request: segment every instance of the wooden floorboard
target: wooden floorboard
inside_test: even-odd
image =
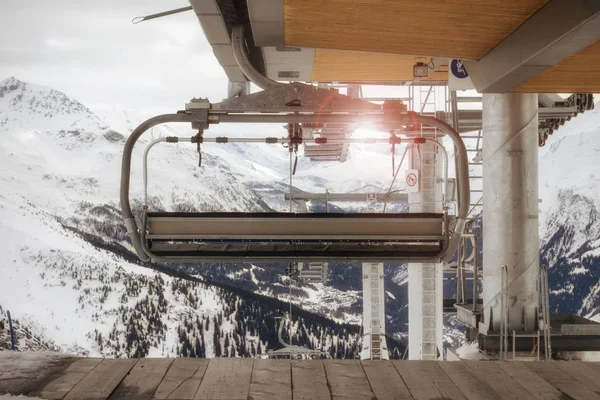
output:
[[[40,391],[29,394],[34,397],[40,397],[46,399],[58,400],[62,399],[98,365],[103,360],[100,358],[82,358],[76,360],[59,376],[54,380],[50,382],[43,388]]]
[[[528,368],[537,374],[560,391],[576,400],[600,400],[600,395],[594,392],[578,381],[569,374],[564,371],[559,365],[562,361],[537,361],[535,362],[528,362],[522,363]]]
[[[378,400],[390,400],[413,399],[410,392],[395,368],[390,361],[372,361],[366,360],[361,362],[363,368],[374,394]]]
[[[327,381],[324,364],[321,360],[310,361],[307,360],[303,361],[293,361],[291,364],[292,374],[292,391],[294,400],[330,400],[331,396]]]
[[[600,393],[600,373],[586,363],[581,361],[562,361],[558,363],[559,367],[588,388],[596,393]]]
[[[466,398],[470,400],[501,400],[501,397],[486,383],[478,378],[466,364],[464,361],[447,362],[442,361],[436,363],[440,367],[459,389]]]
[[[564,400],[565,398],[562,393],[536,373],[525,366],[522,362],[508,361],[495,361],[496,366],[497,365],[506,373],[530,393],[536,400]]]
[[[255,360],[253,367],[249,395],[249,400],[259,400],[263,399],[268,400],[292,400],[291,365],[290,360]]]
[[[298,400],[348,400],[352,399],[395,400],[424,399],[529,400],[600,399],[600,364],[577,361],[548,361],[536,362],[502,361],[467,361],[447,362],[425,361],[391,361],[328,360],[298,361],[239,358],[196,359],[192,358],[162,359],[117,359],[63,358],[51,363],[32,367],[29,357],[23,356],[22,364],[0,365],[0,394],[26,395],[53,400],[91,399],[180,400],[204,399],[251,400],[265,399]]]
[[[107,399],[137,362],[139,359],[103,359],[100,363],[75,386],[64,398],[67,400],[81,400],[85,399],[98,400],[102,400]]]
[[[0,395],[9,394],[33,396],[34,393],[38,394],[44,387],[64,374],[71,364],[80,359],[79,357],[59,356],[55,358],[43,356],[38,358],[34,353],[23,354],[18,352],[7,351],[5,352],[0,352]]]
[[[21,394],[29,392],[25,388],[31,381],[31,379],[25,378],[13,378],[9,380],[4,380],[0,379],[0,395],[7,394]]]
[[[193,400],[197,392],[209,363],[209,359],[187,358],[178,358],[174,360],[165,376],[160,383],[155,393],[153,398],[159,400],[173,399],[182,400]]]
[[[353,399],[373,399],[373,394],[368,380],[360,363],[355,360],[326,360],[324,362],[327,378],[332,400]]]
[[[452,399],[458,400],[465,399],[465,397],[443,370],[438,366],[436,362],[428,361],[393,361],[392,363],[399,373],[409,390],[414,399],[418,400],[443,399]]]
[[[488,384],[501,399],[514,400],[535,400],[535,397],[495,363],[490,361],[465,361],[465,363],[471,370],[474,375],[480,380]]]
[[[195,399],[202,400],[246,400],[248,397],[253,364],[254,359],[244,358],[229,359],[221,358],[215,358],[210,360],[209,364],[195,397]]]
[[[165,358],[160,359],[156,358],[140,359],[123,380],[109,398],[111,400],[123,400],[127,399],[138,400],[148,400],[152,399],[153,395],[166,373],[173,360]]]

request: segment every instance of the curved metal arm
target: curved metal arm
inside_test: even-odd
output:
[[[455,227],[448,244],[440,256],[446,263],[453,255],[454,251],[457,247],[464,229],[469,210],[470,196],[470,188],[468,162],[468,157],[465,145],[457,131],[444,122],[432,117],[422,116],[416,115],[416,122],[421,123],[435,127],[439,129],[450,137],[454,144],[456,149],[457,190],[458,194],[458,207]]]
[[[189,114],[166,114],[151,118],[138,126],[130,135],[125,145],[122,161],[120,196],[120,203],[125,224],[133,246],[140,259],[145,262],[150,261],[150,257],[146,253],[142,245],[138,227],[136,226],[129,199],[130,184],[131,158],[134,146],[141,135],[154,126],[165,123],[176,122],[191,122],[194,117]]]
[[[253,83],[263,89],[273,86],[281,85],[285,85],[285,84],[269,79],[255,69],[248,58],[245,48],[244,32],[244,28],[241,24],[232,28],[232,44],[234,56],[239,67],[244,75]]]

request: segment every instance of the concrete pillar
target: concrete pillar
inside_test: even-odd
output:
[[[443,351],[443,273],[442,264],[430,263],[426,264],[410,263],[408,269],[409,329],[409,360],[435,360]],[[443,157],[437,145],[430,143],[425,143],[413,148],[410,160],[410,168],[420,169],[419,193],[409,193],[409,212],[435,212],[439,213],[443,211],[441,178],[442,174]]]
[[[479,332],[499,332],[501,320],[501,285],[503,264],[508,266],[508,331],[525,329],[531,332],[535,327],[536,309],[538,305],[537,283],[539,272],[538,191],[538,94],[483,94],[483,259],[483,297],[484,319]]]

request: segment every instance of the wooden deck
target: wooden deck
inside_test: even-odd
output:
[[[23,359],[24,368],[20,368],[18,356],[10,367],[0,365],[0,395],[10,393],[50,399],[246,399],[379,399],[600,399],[600,364],[575,361],[522,362],[467,361],[449,362],[417,361],[366,361],[346,360],[302,361],[216,358],[211,360],[186,358],[168,359],[118,359],[64,358],[41,371],[29,368]]]

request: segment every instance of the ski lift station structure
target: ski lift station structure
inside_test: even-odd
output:
[[[532,336],[538,349],[543,348],[548,359],[553,351],[592,350],[599,348],[600,325],[588,323],[582,331],[574,318],[549,316],[546,279],[539,264],[537,148],[559,127],[578,114],[594,107],[592,93],[600,91],[600,3],[595,1],[531,0],[442,2],[406,1],[285,0],[268,2],[259,0],[193,1],[189,2],[217,59],[230,81],[227,100],[217,103],[193,99],[182,113],[158,117],[143,124],[132,134],[125,148],[121,202],[131,239],[142,260],[174,261],[231,260],[275,260],[301,262],[353,261],[366,263],[409,262],[409,359],[437,359],[442,353],[443,268],[455,269],[461,292],[454,307],[483,351],[505,356],[510,338],[515,352],[532,350]],[[268,143],[285,143],[291,152],[301,150],[313,161],[345,162],[348,147],[362,140],[350,137],[356,127],[366,124],[391,134],[385,141],[393,148],[408,144],[407,163],[418,174],[418,188],[400,196],[408,205],[409,213],[357,214],[257,213],[146,213],[135,220],[129,206],[129,170],[131,149],[141,134],[153,124],[175,121],[191,123],[200,133],[191,139],[163,139],[172,142],[187,140],[198,145],[209,142],[227,143],[245,140],[234,138],[210,138],[205,133],[211,124],[246,122],[287,124],[287,138],[255,139]],[[402,98],[368,98],[362,95],[364,84],[407,86],[409,95]],[[445,135],[454,143],[455,182],[448,179],[448,155],[438,140]],[[472,261],[479,248],[471,230],[483,221],[483,267]],[[483,299],[478,299],[475,286],[483,275]],[[479,95],[464,96],[458,89],[473,88]],[[474,283],[470,298],[465,294],[469,279]],[[263,91],[250,93],[250,81]],[[462,110],[462,103],[477,105]],[[292,189],[286,197],[294,201]],[[453,262],[456,249],[460,257]]]
[[[538,149],[561,124],[594,106],[591,94],[600,92],[600,2],[593,0],[473,0],[453,1],[373,0],[190,0],[191,8],[229,81],[228,99],[218,102],[192,98],[182,111],[155,117],[143,123],[130,135],[124,150],[120,201],[131,243],[142,261],[193,262],[212,260],[310,262],[350,261],[364,263],[409,262],[409,359],[430,361],[307,361],[303,364],[275,359],[227,365],[227,361],[211,360],[193,395],[197,398],[259,398],[264,397],[289,398],[300,389],[302,398],[561,398],[595,398],[599,373],[596,364],[546,362],[518,363],[485,361],[446,363],[433,361],[442,355],[443,268],[455,270],[462,283],[482,277],[482,298],[463,294],[453,307],[484,355],[501,360],[551,359],[557,352],[600,351],[600,324],[575,316],[549,314],[547,272],[539,263],[538,206]],[[409,145],[405,158],[410,168],[418,170],[419,191],[401,197],[408,205],[408,213],[339,214],[275,213],[175,213],[144,210],[134,215],[129,194],[132,148],[150,127],[169,122],[191,123],[195,136],[184,138],[166,137],[152,142],[146,150],[160,143],[190,143],[199,149],[207,143],[261,142],[286,144],[291,152],[302,151],[314,161],[344,162],[349,146],[362,141],[351,136],[352,129],[365,124],[390,134],[383,142],[391,146]],[[254,139],[210,136],[211,124],[282,123],[288,127],[286,137]],[[63,379],[75,383],[51,398],[75,397],[102,373],[117,373],[109,368],[93,370],[75,381],[67,368]],[[362,96],[363,85],[392,85],[409,88],[406,98],[378,99]],[[479,94],[465,96],[456,80],[457,66],[468,73],[468,85]],[[483,231],[483,255],[481,265],[474,261],[478,245],[474,229],[479,223]],[[142,380],[113,378],[115,395]],[[438,140],[446,135],[454,145],[454,157],[449,157]],[[454,190],[449,190],[448,160],[453,160],[456,178]],[[262,90],[250,94],[250,81]],[[467,110],[460,107],[467,102],[477,105]],[[234,396],[229,391],[241,385],[241,391]],[[309,374],[317,384],[306,384]],[[137,371],[133,360],[127,370]]]
[[[584,330],[560,317],[554,324],[548,311],[547,290],[539,290],[546,279],[539,266],[537,149],[555,129],[574,116],[593,107],[593,92],[600,92],[600,4],[594,1],[533,0],[440,2],[402,1],[261,1],[257,0],[191,1],[191,7],[229,81],[228,99],[217,103],[193,98],[182,112],[155,117],[136,128],[125,146],[120,200],[131,241],[142,261],[185,262],[228,260],[319,262],[341,261],[375,263],[386,261],[409,262],[409,359],[437,359],[442,353],[443,268],[454,269],[462,291],[454,307],[460,320],[469,325],[471,337],[478,337],[480,350],[505,355],[510,337],[515,353],[532,349],[532,336],[548,358],[555,351],[600,349],[600,325],[587,323]],[[129,196],[131,152],[136,141],[149,127],[165,122],[187,122],[199,133],[190,138],[163,138],[151,143],[144,157],[157,142],[190,142],[199,148],[206,143],[258,142],[287,144],[291,155],[301,149],[313,161],[343,162],[352,143],[376,143],[379,139],[356,139],[350,136],[355,127],[367,125],[391,134],[382,141],[393,147],[408,144],[406,156],[409,167],[418,173],[418,188],[396,199],[408,203],[409,213],[332,214],[288,213],[181,213],[149,212],[133,217]],[[208,136],[212,124],[241,122],[287,124],[287,137],[255,139]],[[367,98],[361,95],[365,84],[394,85],[411,89],[405,98]],[[471,229],[483,220],[483,268],[472,261],[478,250]],[[438,140],[445,135],[454,143],[455,182],[448,179],[448,154]],[[469,300],[465,294],[466,281],[476,282],[483,275],[483,299],[473,289]],[[459,91],[467,74],[468,83],[480,96],[462,96]],[[469,110],[461,109],[463,103],[482,104]],[[263,91],[250,93],[250,81]],[[456,250],[463,251],[457,262],[451,261]],[[295,200],[292,189],[287,198]]]

